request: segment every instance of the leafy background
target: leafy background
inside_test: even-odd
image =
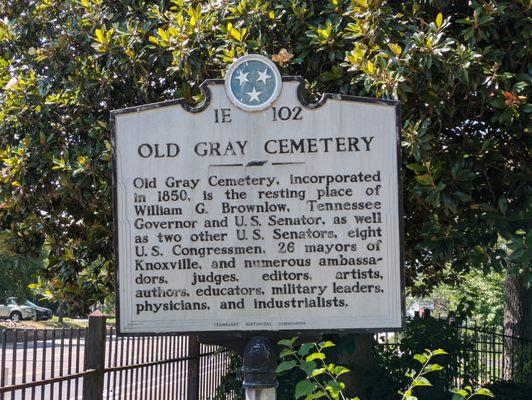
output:
[[[111,169],[109,110],[182,97],[194,104],[201,100],[199,85],[204,79],[221,77],[235,58],[252,52],[275,58],[284,75],[302,75],[306,80],[309,99],[316,99],[323,91],[401,100],[402,108],[402,137],[407,283],[414,295],[427,292],[438,283],[454,283],[472,267],[482,270],[507,270],[520,276],[530,286],[532,279],[530,257],[531,164],[530,159],[530,1],[375,0],[269,1],[247,0],[240,1],[46,0],[2,0],[0,7],[0,227],[10,234],[5,243],[18,254],[37,255],[45,248],[47,260],[40,284],[45,290],[54,290],[82,310],[113,292]]]

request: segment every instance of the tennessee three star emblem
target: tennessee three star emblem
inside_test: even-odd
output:
[[[257,111],[262,110],[268,107],[276,100],[280,93],[282,86],[282,78],[277,68],[274,63],[265,57],[253,54],[239,58],[230,66],[225,79],[225,87],[226,93],[233,104],[245,111]]]

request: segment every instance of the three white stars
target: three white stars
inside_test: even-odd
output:
[[[234,78],[239,81],[240,86],[243,86],[245,83],[250,82],[248,78],[249,72],[244,72],[244,68],[238,71],[238,75]],[[251,92],[245,92],[249,97],[249,101],[252,102],[257,101],[255,102],[260,102],[259,96],[264,92],[257,91],[254,85]],[[268,79],[272,78],[268,73],[267,67],[264,71],[257,71],[258,75],[256,82],[261,82],[266,85]]]

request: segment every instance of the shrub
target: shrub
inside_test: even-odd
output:
[[[277,369],[278,374],[298,368],[304,373],[304,378],[296,383],[294,395],[295,399],[303,398],[305,400],[323,399],[334,400],[361,400],[357,397],[353,398],[344,393],[345,385],[340,378],[350,370],[346,368],[327,361],[324,349],[336,346],[330,341],[324,341],[317,343],[306,343],[296,346],[297,337],[283,340],[278,343],[284,347],[280,354],[281,361]],[[408,369],[404,375],[408,378],[408,383],[403,391],[398,392],[401,400],[418,400],[413,391],[419,391],[423,388],[432,387],[427,375],[445,370],[443,366],[434,362],[434,357],[449,355],[443,350],[439,349],[433,351],[425,349],[422,353],[414,354],[412,359],[417,365]],[[490,390],[483,388],[474,389],[466,384],[463,388],[450,390],[453,394],[453,400],[467,400],[479,396],[494,397]],[[430,393],[420,398],[435,399]]]

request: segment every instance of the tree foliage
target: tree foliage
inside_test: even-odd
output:
[[[2,277],[0,280],[0,303],[4,303],[9,296],[13,296],[20,300],[33,299],[34,297],[31,291],[27,286],[32,283],[41,266],[41,261],[37,259],[13,256],[7,256],[0,253],[0,276]]]
[[[477,270],[473,270],[468,273],[463,275],[460,282],[456,285],[449,285],[445,284],[439,285],[435,288],[429,298],[433,300],[435,305],[435,314],[442,313],[445,315],[459,315],[472,320],[480,324],[499,328],[503,326],[504,304],[504,297],[505,275],[494,271],[486,273]]]
[[[248,0],[187,1],[101,0],[4,0],[0,5],[0,224],[12,234],[11,247],[21,253],[37,253],[44,244],[49,248],[46,277],[59,279],[72,297],[94,301],[112,291],[111,154],[109,140],[109,110],[181,97],[196,103],[201,97],[199,86],[203,79],[221,77],[235,58],[251,52],[275,58],[284,75],[301,75],[306,78],[309,98],[325,92],[400,99],[402,106],[402,134],[407,280],[424,276],[419,291],[426,291],[439,282],[453,280],[442,267],[446,260],[462,272],[472,266],[511,270],[527,276],[530,284],[530,206],[532,197],[530,151],[530,53],[530,0],[412,1],[386,0],[270,1]]]
[[[28,285],[31,284],[38,274],[42,267],[42,257],[37,258],[17,255],[10,252],[4,245],[5,235],[0,235],[0,304],[4,303],[8,297],[13,296],[22,301],[35,298],[34,297]]]

